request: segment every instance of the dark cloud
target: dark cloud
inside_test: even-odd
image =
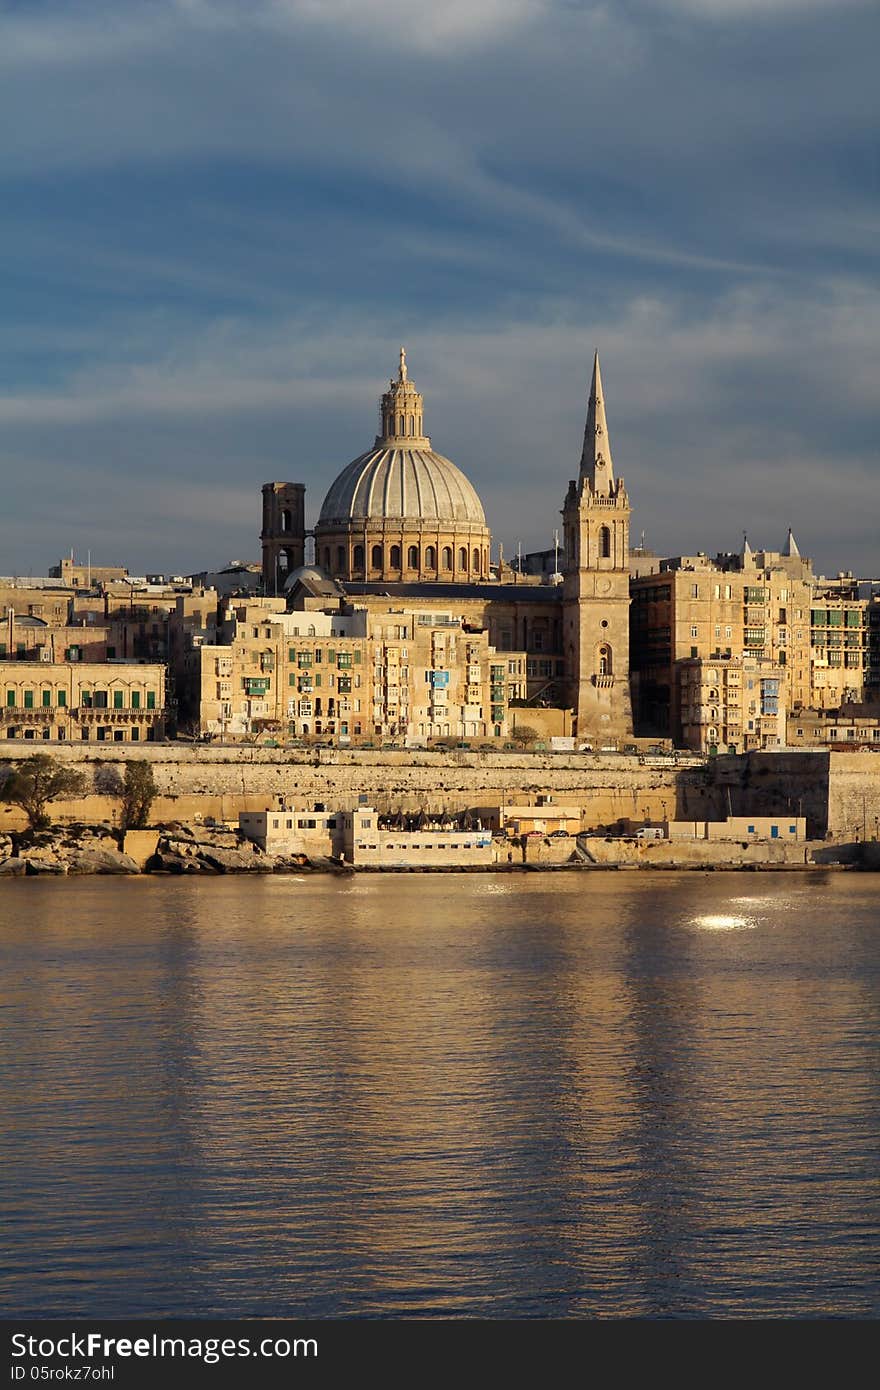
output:
[[[259,483],[273,476],[306,481],[313,514],[334,472],[372,440],[377,394],[406,340],[436,446],[467,469],[506,550],[548,542],[578,453],[592,347],[602,349],[614,452],[651,545],[671,552],[732,546],[746,528],[758,544],[777,545],[789,523],[822,568],[878,569],[869,498],[877,490],[876,375],[878,330],[875,52],[880,32],[877,6],[815,0],[630,0],[614,6],[529,0],[358,3],[348,0],[182,0],[145,5],[0,7],[0,189],[7,284],[0,333],[0,468],[4,476],[0,572],[43,568],[71,545],[98,553],[112,533],[133,568],[188,568],[255,553]]]

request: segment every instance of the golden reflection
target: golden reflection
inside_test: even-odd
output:
[[[717,931],[725,931],[749,929],[754,929],[759,925],[755,918],[743,916],[719,914],[706,914],[691,918],[692,924],[704,930]]]

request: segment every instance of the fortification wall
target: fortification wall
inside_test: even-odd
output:
[[[661,820],[687,814],[702,818],[715,814],[703,767],[647,768],[635,758],[571,754],[440,752],[381,750],[276,750],[261,748],[212,748],[159,744],[133,748],[121,744],[101,751],[52,746],[52,755],[90,775],[97,787],[109,789],[121,782],[126,760],[145,758],[151,763],[159,792],[151,817],[155,822],[204,818],[233,821],[241,810],[260,810],[279,796],[296,803],[349,804],[362,794],[381,811],[489,809],[509,800],[531,800],[540,793],[580,807],[585,827],[605,827],[621,821]],[[52,814],[59,820],[113,820],[118,814],[118,800],[111,795],[91,795],[81,800],[59,803]],[[0,804],[0,829],[19,829],[25,823],[19,810]],[[18,747],[6,760],[12,764],[40,749]]]
[[[135,746],[119,744],[100,749],[52,744],[51,755],[86,772],[99,794],[56,806],[56,819],[94,821],[115,819],[119,800],[105,793],[121,782],[127,759],[148,759],[160,793],[153,808],[153,820],[236,819],[240,810],[260,810],[279,796],[296,803],[349,804],[362,794],[381,811],[489,809],[509,800],[532,801],[541,793],[580,807],[584,829],[612,826],[620,822],[723,819],[729,815],[793,813],[807,817],[807,837],[845,842],[876,839],[880,833],[880,753],[787,752],[721,756],[701,766],[646,766],[633,757],[587,754],[440,752],[413,750],[291,750],[163,744]],[[0,763],[13,764],[44,748],[18,743],[0,751]],[[0,803],[0,831],[23,828],[24,818],[17,809]]]

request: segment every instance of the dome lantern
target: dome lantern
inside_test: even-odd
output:
[[[401,347],[398,378],[390,381],[388,390],[383,394],[380,407],[381,421],[381,432],[375,439],[376,447],[393,447],[402,443],[430,450],[430,440],[423,432],[423,397],[408,378],[405,347]]]

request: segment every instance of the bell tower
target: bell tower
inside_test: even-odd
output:
[[[575,711],[575,735],[595,742],[614,741],[633,733],[629,683],[629,533],[631,509],[622,477],[615,479],[607,424],[598,353],[595,353],[579,477],[570,482],[562,511],[564,527],[566,562],[563,584],[563,636],[569,699]]]

